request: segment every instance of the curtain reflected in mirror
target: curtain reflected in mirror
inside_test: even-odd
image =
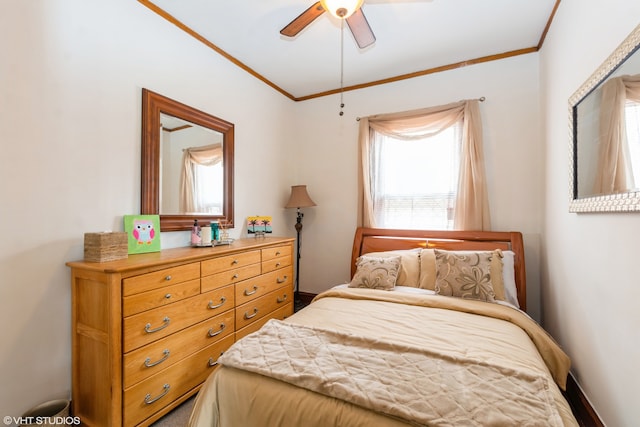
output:
[[[569,100],[572,162],[570,212],[621,211],[640,211],[640,53],[638,49],[640,45],[640,25],[629,36],[592,75]]]
[[[223,137],[222,133],[161,113],[161,178],[160,214],[201,214],[223,215],[223,173],[224,169],[223,152]]]

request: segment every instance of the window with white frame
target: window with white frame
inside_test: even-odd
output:
[[[374,132],[372,141],[370,165],[372,178],[373,212],[377,225],[382,228],[417,229],[453,229],[453,222],[459,175],[461,143],[461,123],[456,123],[433,136],[417,139],[399,139]]]

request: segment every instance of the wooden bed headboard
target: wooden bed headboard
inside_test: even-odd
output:
[[[420,248],[436,248],[446,250],[492,250],[497,249],[510,250],[515,253],[514,263],[518,302],[522,310],[526,310],[526,277],[523,240],[520,232],[475,231],[415,230],[401,230],[368,228],[358,227],[355,232],[351,261],[351,276],[353,277],[356,268],[355,264],[358,257],[367,253],[394,250]]]

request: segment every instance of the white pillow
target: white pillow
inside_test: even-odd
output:
[[[503,256],[502,260],[503,266],[502,270],[505,298],[506,301],[514,305],[518,308],[520,308],[518,301],[516,284],[515,279],[515,266],[514,262],[515,252],[508,250],[502,250]]]

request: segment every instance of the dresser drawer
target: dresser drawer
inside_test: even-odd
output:
[[[196,296],[165,306],[124,318],[123,323],[123,349],[125,353],[164,337],[234,307],[234,286],[232,285]]]
[[[289,303],[271,313],[268,317],[264,317],[251,323],[247,326],[240,329],[235,333],[235,339],[238,340],[247,335],[258,330],[271,319],[283,320],[292,315],[294,311],[293,303],[289,301]]]
[[[286,267],[292,265],[292,258],[289,254],[289,256],[285,256],[262,261],[262,271],[263,273],[272,271]]]
[[[242,304],[257,298],[286,285],[292,283],[293,268],[290,265],[289,267],[264,274],[254,278],[240,282],[235,284],[235,301],[237,305]]]
[[[189,281],[170,286],[167,286],[149,291],[135,294],[123,298],[123,316],[128,316],[151,309],[170,304],[200,293],[200,279],[189,280]]]
[[[259,250],[252,251],[246,252],[231,255],[214,258],[213,259],[201,262],[202,277],[223,271],[234,269],[261,262],[261,254]]]
[[[200,263],[191,263],[188,264],[131,277],[123,279],[122,295],[127,296],[138,293],[143,292],[186,281],[199,278],[200,276]]]
[[[232,345],[234,337],[231,335],[191,355],[170,367],[129,388],[124,390],[124,407],[123,426],[134,426],[163,408],[202,383],[216,367],[218,357]]]
[[[263,249],[261,250],[262,254],[262,261],[265,261],[280,257],[287,256],[292,257],[293,253],[291,245],[282,245]]]
[[[201,278],[201,290],[204,292],[244,280],[260,275],[261,271],[261,267],[259,263],[257,264],[253,264],[214,274]]]
[[[235,313],[236,315],[236,328],[241,328],[262,318],[277,309],[289,303],[293,300],[293,294],[289,286],[271,292],[257,299],[236,307]]]
[[[185,357],[234,333],[235,325],[234,326],[235,316],[233,309],[190,327],[178,334],[173,334],[124,355],[123,367],[124,373],[124,387],[127,388],[163,370],[185,358]]]

